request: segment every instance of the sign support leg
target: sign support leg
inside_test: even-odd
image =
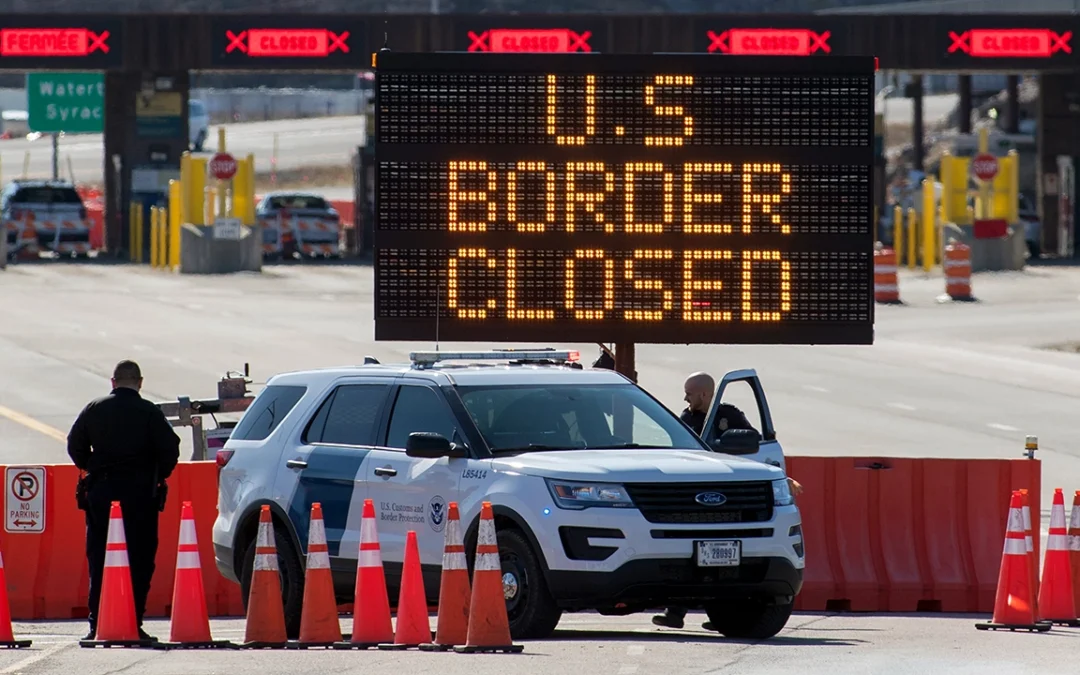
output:
[[[617,342],[614,349],[615,359],[615,370],[637,383],[635,344],[631,342]]]
[[[51,141],[52,143],[52,178],[54,181],[59,179],[59,135],[53,132]]]

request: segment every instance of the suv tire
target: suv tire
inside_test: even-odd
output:
[[[275,544],[278,556],[278,565],[281,578],[286,631],[289,639],[299,639],[304,583],[304,571],[300,563],[299,558],[291,542],[279,529],[275,527]],[[244,554],[240,581],[243,605],[246,613],[249,598],[257,538],[253,538]]]
[[[544,639],[550,637],[562,616],[562,610],[558,608],[548,589],[540,561],[521,530],[509,528],[496,531],[503,579],[504,594],[511,596],[506,598],[507,612],[512,639]],[[475,564],[475,545],[469,556],[470,576]]]
[[[794,603],[778,604],[771,604],[761,600],[744,600],[730,603],[719,603],[706,606],[706,612],[713,628],[726,637],[736,639],[765,640],[773,637],[784,628],[792,613]]]

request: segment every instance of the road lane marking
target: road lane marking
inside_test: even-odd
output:
[[[68,435],[55,428],[24,414],[1,405],[0,406],[0,416],[25,427],[38,432],[53,439],[66,444]]]
[[[645,648],[643,645],[630,645],[627,649],[627,654],[630,656],[639,656],[644,654]]]
[[[890,407],[902,410],[909,411],[915,411],[916,407],[904,403],[894,402],[886,404]]]
[[[813,385],[802,385],[803,388],[812,391],[823,393],[827,393],[830,391],[827,389],[819,386]]]
[[[1019,431],[1019,429],[1015,427],[1007,425],[996,423],[988,423],[987,426],[994,429],[1003,431],[1012,432]]]
[[[618,675],[633,675],[638,671],[639,666],[635,664],[628,664],[620,667],[618,671]]]
[[[0,675],[6,675],[24,670],[30,666],[51,656],[61,650],[75,645],[75,642],[66,642],[53,645],[35,654],[15,663],[0,671]]]

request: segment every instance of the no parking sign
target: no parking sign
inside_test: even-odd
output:
[[[6,467],[5,476],[5,532],[13,533],[43,532],[45,528],[45,506],[46,472],[44,467]]]

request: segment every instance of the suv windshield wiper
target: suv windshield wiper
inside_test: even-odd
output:
[[[492,453],[507,453],[537,451],[554,451],[571,450],[586,449],[583,447],[573,447],[538,444],[530,444],[526,446],[508,447],[492,448]]]

